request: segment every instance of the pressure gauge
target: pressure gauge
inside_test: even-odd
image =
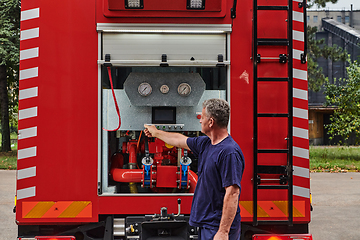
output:
[[[182,96],[188,96],[191,92],[191,88],[189,84],[187,83],[181,83],[178,87],[178,93]]]
[[[146,82],[142,83],[141,83],[138,88],[138,91],[141,96],[147,96],[151,94],[152,90],[152,88],[150,84]]]
[[[160,89],[161,93],[165,94],[169,92],[169,86],[165,84],[161,86]]]

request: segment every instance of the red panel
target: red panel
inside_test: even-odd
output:
[[[288,86],[287,82],[258,82],[258,113],[288,113]]]
[[[284,117],[283,118],[277,117],[262,117],[258,119],[258,149],[287,149],[287,142],[286,138],[288,137],[288,127],[287,129],[288,123],[288,119]]]
[[[177,182],[176,182],[178,178],[177,177],[178,175],[176,174],[177,170],[177,166],[157,166],[157,175],[156,186],[159,187],[172,188],[176,188],[177,186]]]
[[[277,10],[260,10],[256,13],[258,13],[257,20],[258,18],[258,28],[257,35],[258,33],[258,38],[279,38],[286,39],[288,35],[287,30],[287,11]],[[269,21],[271,21],[271,24],[269,24]]]
[[[170,1],[166,0],[143,0],[144,7],[145,8],[136,10],[135,11],[140,12],[151,11],[166,11],[164,12],[173,11],[194,11],[192,10],[188,10],[187,7],[187,0]],[[221,11],[221,8],[222,0],[206,0],[205,3],[205,9],[203,10],[197,10],[202,12],[204,11],[206,12],[213,11],[217,12]],[[134,11],[129,9],[125,9],[125,0],[107,0],[108,2],[108,9],[112,11],[119,10],[128,11]]]

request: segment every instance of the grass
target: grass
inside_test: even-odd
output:
[[[360,147],[331,146],[310,146],[310,170],[320,172],[331,172],[354,171],[360,171]]]
[[[15,170],[17,166],[17,151],[10,151],[12,152],[8,152],[0,153],[0,169],[4,169]]]

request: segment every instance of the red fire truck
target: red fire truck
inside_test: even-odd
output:
[[[224,98],[232,105],[229,132],[243,150],[246,164],[239,205],[242,217],[242,239],[287,239],[295,236],[299,239],[309,239],[310,209],[306,51],[304,29],[306,23],[305,4],[302,0],[256,0],[252,1],[218,0],[23,0],[21,8],[19,119],[16,221],[19,239],[74,239],[78,240],[99,239],[197,239],[197,229],[188,225],[193,194],[197,181],[197,159],[192,153],[169,145],[157,139],[146,138],[142,132],[144,124],[152,124],[163,130],[180,132],[188,136],[199,136],[201,128],[199,121],[203,100],[211,98]]]

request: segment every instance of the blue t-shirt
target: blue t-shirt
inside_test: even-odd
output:
[[[239,146],[230,135],[216,145],[212,145],[209,137],[203,136],[187,139],[187,144],[194,155],[198,157],[198,180],[193,199],[189,223],[193,226],[198,227],[218,228],[221,220],[223,205],[223,201],[225,194],[225,187],[226,187],[236,184],[241,188],[240,184],[244,167],[244,156]],[[236,229],[240,228],[240,209],[238,205],[237,212],[231,227],[231,229]]]

